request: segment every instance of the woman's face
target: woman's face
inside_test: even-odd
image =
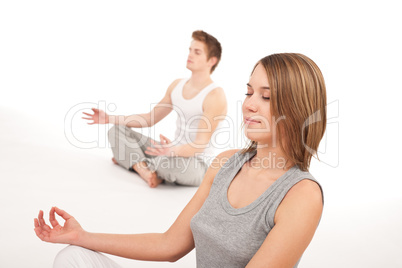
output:
[[[275,131],[274,127],[271,123],[276,121],[271,117],[270,106],[270,91],[268,78],[264,67],[260,64],[258,64],[251,76],[248,84],[247,85],[247,94],[242,106],[243,116],[243,120],[245,128],[245,134],[248,139],[258,142],[259,145],[268,144],[272,144],[272,138],[274,137]]]

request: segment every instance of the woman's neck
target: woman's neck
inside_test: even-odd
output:
[[[279,146],[274,147],[270,147],[267,145],[258,145],[256,155],[251,159],[249,164],[254,168],[258,169],[283,170],[287,170],[294,166],[293,162],[289,160]]]

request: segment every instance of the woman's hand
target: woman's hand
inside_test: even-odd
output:
[[[84,231],[78,222],[70,215],[63,210],[56,207],[52,207],[49,213],[49,220],[53,228],[47,225],[43,217],[43,211],[40,209],[38,217],[34,219],[35,232],[38,237],[43,241],[54,243],[71,244],[77,244],[81,235],[85,232]],[[64,226],[60,225],[56,219],[55,212],[65,220]]]
[[[161,156],[165,155],[168,156],[172,156],[173,151],[172,150],[173,146],[171,145],[171,141],[166,137],[161,134],[160,135],[160,142],[159,144],[153,140],[151,138],[152,147],[147,147],[146,151],[144,152],[150,155],[157,156]]]
[[[109,115],[105,112],[103,110],[95,109],[97,108],[92,108],[92,110],[94,113],[95,114],[91,114],[83,112],[84,116],[85,115],[89,117],[81,117],[84,119],[89,120],[93,120],[93,122],[91,122],[87,123],[91,125],[94,124],[108,124],[109,122]]]

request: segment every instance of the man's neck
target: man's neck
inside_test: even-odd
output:
[[[198,88],[198,87],[202,88],[209,84],[213,82],[210,75],[210,71],[208,70],[204,71],[196,71],[198,72],[193,71],[191,76],[189,80],[189,84],[193,86]]]

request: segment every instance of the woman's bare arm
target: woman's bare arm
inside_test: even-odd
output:
[[[184,256],[194,248],[194,242],[192,233],[190,227],[190,222],[192,218],[200,209],[208,195],[215,176],[221,166],[228,158],[234,154],[236,150],[232,150],[220,154],[215,162],[222,163],[219,165],[211,165],[207,171],[201,185],[191,200],[183,210],[170,228],[164,233],[132,234],[109,234],[91,233],[84,230],[74,218],[63,210],[53,207],[50,212],[49,220],[52,226],[47,225],[44,220],[42,211],[39,212],[39,216],[34,220],[36,235],[42,240],[48,242],[70,244],[81,246],[93,250],[123,257],[140,260],[161,261],[175,261]],[[65,220],[64,226],[60,225],[55,218],[55,212]]]
[[[312,239],[321,217],[323,206],[321,190],[317,183],[307,179],[301,181],[291,188],[276,211],[275,218],[275,225],[268,235],[260,248],[250,261],[246,267],[249,268],[266,267],[277,268],[292,268],[300,258]]]

